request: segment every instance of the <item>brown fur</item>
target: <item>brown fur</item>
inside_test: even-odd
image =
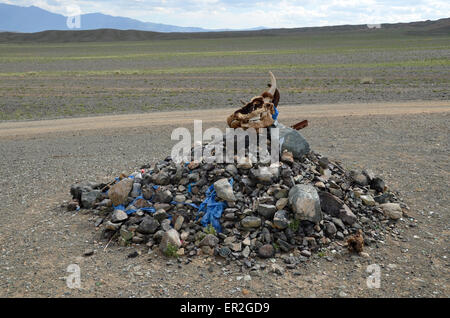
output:
[[[358,230],[358,232],[350,237],[348,238],[347,243],[348,250],[351,252],[355,252],[360,253],[363,251],[364,243],[363,235],[362,234],[362,230]]]

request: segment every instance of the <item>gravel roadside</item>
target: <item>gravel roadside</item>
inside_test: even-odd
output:
[[[0,297],[175,297],[259,297],[263,296],[272,297],[450,297],[448,261],[449,227],[448,195],[450,166],[448,156],[450,148],[448,123],[450,115],[448,110],[440,113],[352,116],[312,117],[308,128],[302,131],[314,150],[334,159],[341,160],[345,168],[369,168],[383,177],[391,188],[396,189],[411,208],[411,215],[418,220],[418,227],[399,226],[400,232],[391,234],[385,245],[367,248],[368,259],[350,255],[314,255],[310,261],[280,276],[262,271],[248,273],[245,269],[218,259],[198,258],[187,264],[153,254],[147,254],[146,248],[137,246],[124,248],[112,245],[105,250],[106,242],[100,241],[93,223],[94,217],[88,214],[66,212],[60,208],[62,201],[70,199],[69,185],[82,180],[108,181],[119,174],[164,157],[170,148],[170,133],[177,125],[140,128],[127,127],[127,122],[109,129],[68,132],[51,136],[39,136],[0,140],[0,190],[2,227],[0,237],[1,248],[0,269]],[[66,270],[69,264],[79,264],[81,271],[82,288],[78,290],[67,288],[65,278],[69,274]],[[366,287],[367,267],[371,264],[379,264],[381,269],[381,289],[370,289]],[[134,249],[143,253],[137,258],[126,258]],[[95,255],[88,257],[81,256],[86,249],[93,249]],[[251,280],[241,279],[249,273]]]

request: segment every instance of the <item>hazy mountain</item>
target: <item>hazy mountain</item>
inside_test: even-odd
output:
[[[4,4],[0,3],[0,30],[12,32],[23,32],[30,33],[48,30],[69,30],[66,23],[68,18],[59,14],[55,14],[34,6],[26,7]],[[111,16],[99,13],[81,14],[81,28],[76,30],[108,29],[153,31],[160,32],[200,32],[213,31],[205,29],[193,27],[182,27],[148,22],[144,22],[137,20],[128,18]]]

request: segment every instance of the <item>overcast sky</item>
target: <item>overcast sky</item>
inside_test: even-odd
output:
[[[444,0],[283,0],[279,1],[257,0],[99,0],[92,1],[79,0],[0,0],[0,2],[25,6],[35,5],[49,11],[66,15],[72,15],[78,8],[83,13],[99,12],[115,16],[125,16],[143,21],[176,25],[181,26],[191,26],[207,28],[230,28],[235,29],[261,26],[277,28],[282,27],[291,28],[296,27],[353,24],[407,22],[450,17],[450,0]]]

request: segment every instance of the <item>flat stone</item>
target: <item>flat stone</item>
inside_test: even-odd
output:
[[[122,222],[128,219],[128,215],[123,210],[117,209],[115,210],[114,210],[111,216],[111,222],[115,223]]]
[[[351,225],[355,223],[357,219],[357,218],[353,212],[351,210],[345,203],[340,211],[340,219],[345,223]]]
[[[277,210],[276,206],[267,204],[259,204],[257,208],[257,210],[259,214],[260,215],[267,219],[272,219],[272,218]]]

